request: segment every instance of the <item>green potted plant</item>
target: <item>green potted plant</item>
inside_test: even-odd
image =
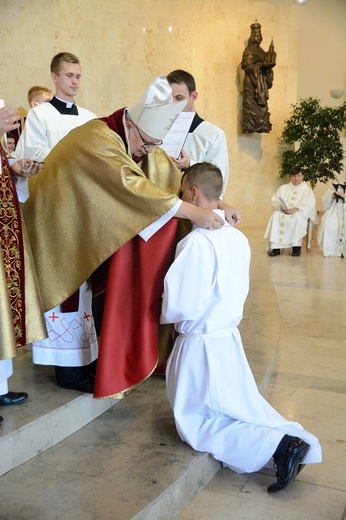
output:
[[[287,175],[293,166],[301,166],[304,173],[304,180],[309,181],[313,190],[318,181],[325,183],[334,180],[343,169],[343,162],[344,152],[339,133],[346,128],[346,101],[339,107],[321,106],[320,99],[309,97],[292,106],[291,116],[284,123],[284,128],[282,134],[282,140],[285,145],[291,148],[285,150],[282,155],[280,177]],[[292,149],[295,144],[297,149]]]

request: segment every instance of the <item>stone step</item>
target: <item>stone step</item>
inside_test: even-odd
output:
[[[166,397],[165,382],[162,377],[151,377],[131,394],[94,420],[64,440],[1,477],[1,488],[2,504],[0,510],[0,518],[32,520],[60,518],[65,519],[92,519],[113,520],[174,518],[214,476],[221,465],[208,455],[196,452],[182,442],[177,435],[172,414]]]
[[[95,400],[92,395],[70,390],[61,389],[56,386],[54,373],[52,367],[34,366],[31,360],[31,351],[27,346],[18,350],[18,355],[13,361],[14,372],[9,381],[9,388],[13,391],[26,391],[29,395],[29,399],[19,406],[0,407],[0,414],[5,419],[0,425],[0,476],[20,465],[58,443],[84,426],[115,404],[116,400],[109,399]]]

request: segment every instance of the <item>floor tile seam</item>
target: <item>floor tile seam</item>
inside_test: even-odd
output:
[[[312,418],[305,413],[300,413],[299,414],[297,410],[295,413],[283,413],[280,415],[286,416],[291,421],[296,422],[304,426],[308,424],[312,425],[311,429],[315,432],[324,426],[327,422],[327,421],[320,421],[316,418]],[[339,447],[340,445],[337,438],[331,439],[326,432],[318,435],[315,433],[319,440],[323,442],[327,442],[331,443],[331,449],[334,445]],[[339,423],[331,421],[328,421],[328,425],[331,427],[334,425],[337,426],[341,426],[344,424],[341,422]],[[328,459],[323,461],[336,465],[334,461]],[[346,466],[346,462],[344,463],[340,462],[340,466]],[[340,439],[343,441],[345,439]]]
[[[335,377],[333,377],[333,374],[329,372],[326,375],[325,380],[331,381],[332,382],[333,381],[346,383],[346,373],[345,375],[345,379],[339,379],[340,374],[335,374]],[[302,376],[306,375],[308,377],[315,377],[310,373],[314,371],[320,372],[323,371],[323,367],[321,367],[317,369],[311,370],[310,367],[306,367],[301,374]],[[321,378],[322,380],[324,379],[319,376],[315,376]],[[309,373],[304,373],[304,371],[307,372],[311,372]]]
[[[346,292],[346,288],[333,286],[323,286],[316,283],[307,281],[305,282],[286,282],[272,279],[271,282],[274,288],[277,287],[288,288],[286,289],[297,288],[310,289],[316,291],[316,290],[321,291],[334,291],[342,293],[342,292]]]
[[[317,411],[318,406],[321,413],[327,413],[331,408],[328,402],[321,405],[317,400],[302,399],[304,398],[298,399],[293,395],[288,398],[279,398],[276,396],[270,395],[265,398],[271,403],[276,403],[275,407],[281,409],[287,410],[287,406],[294,406],[295,408],[294,415],[307,421],[319,421]],[[328,423],[332,425],[344,426],[344,418],[345,406],[339,413],[339,415],[335,414],[332,419],[328,415]],[[340,408],[334,405],[333,410],[339,411]],[[291,416],[293,412],[285,412]],[[323,423],[326,421],[320,421]]]
[[[345,338],[330,338],[327,336],[321,336],[322,329],[317,329],[319,330],[309,328],[305,326],[304,330],[300,324],[298,327],[293,328],[293,326],[288,327],[284,322],[280,328],[281,334],[291,337],[297,336],[300,338],[307,338],[307,339],[311,338],[315,340],[317,338],[322,341],[327,341],[331,339],[333,341],[341,342],[341,343],[345,341]],[[329,349],[340,349],[344,347],[341,345],[339,346],[333,346]],[[306,347],[308,348],[322,348],[322,346],[316,345],[311,346]],[[323,332],[327,333],[331,331],[327,331],[323,327]],[[303,331],[307,331],[304,335]],[[297,335],[297,330],[299,331]],[[314,334],[311,333],[314,332]]]
[[[310,389],[322,391],[333,394],[333,393],[340,394],[346,393],[346,387],[344,391],[340,391],[337,389],[333,390],[329,390],[322,387],[321,388],[311,385],[323,385],[323,383],[330,384],[334,383],[335,384],[345,385],[346,381],[343,379],[336,379],[328,377],[311,376],[303,374],[299,372],[294,373],[281,370],[272,374],[272,378],[283,378],[286,380],[283,383],[271,382],[272,386],[277,384],[287,386],[292,386],[297,387],[303,389]],[[294,381],[297,384],[292,385],[286,379],[290,378],[302,379],[311,378],[312,380],[309,385],[305,385],[303,386],[297,385],[298,381]]]
[[[273,380],[283,380],[287,382],[291,380],[296,384],[294,385],[301,384],[302,386],[306,386],[309,384],[314,384],[318,378],[317,376],[309,376],[301,373],[307,365],[301,365],[299,364],[288,366],[288,361],[281,358],[278,363],[279,367],[277,367],[273,374]],[[297,368],[294,370],[295,366]]]
[[[344,423],[342,420],[334,418],[327,421],[316,418],[309,409],[305,409],[312,404],[318,405],[318,403],[307,403],[306,401],[298,404],[298,408],[296,408],[295,412],[289,415],[295,416],[298,422],[311,422],[319,424],[322,426],[328,423],[331,427],[334,426],[342,427]],[[327,407],[328,409],[328,405],[324,405]]]
[[[328,485],[316,482],[312,482],[307,480],[303,478],[303,471],[295,482],[298,484],[303,484],[306,486],[323,489],[335,491],[345,496],[346,500],[346,489],[341,488]],[[247,498],[254,501],[258,501],[258,497],[254,494],[252,495],[246,492],[246,496],[238,495],[240,494],[234,495],[228,495],[231,496],[236,496],[242,498]],[[250,475],[256,478],[256,475],[266,475],[265,473],[256,472]],[[245,487],[245,485],[241,487]],[[315,464],[310,464],[313,465]]]
[[[326,490],[336,491],[337,492],[345,495],[345,504],[346,502],[346,488],[341,488],[332,486],[325,484],[313,482],[308,482],[310,481],[304,480],[301,476],[297,482],[302,483],[305,485],[314,486],[314,487]]]
[[[310,392],[311,397],[315,396],[313,399],[305,397],[303,398],[305,399],[318,402],[318,404],[324,404],[324,401],[318,400],[317,401],[317,397],[322,395],[322,393],[325,394],[326,399],[328,397],[332,398],[336,395],[339,396],[340,394],[339,392],[331,391],[324,388],[325,389],[310,387],[308,387],[296,385],[295,387],[294,394],[292,394],[292,395],[300,393],[298,392],[302,392],[302,394]],[[329,404],[340,407],[340,404],[328,403]],[[281,385],[284,386],[290,386],[288,385]],[[330,381],[330,379],[327,380]]]
[[[327,390],[326,388],[315,386],[311,387],[309,387],[310,389],[317,390],[334,394],[338,394],[345,395],[346,393],[346,387],[344,390],[336,388],[335,390]],[[344,380],[343,383],[345,384]]]
[[[222,491],[211,489],[207,489],[205,488],[201,490],[195,498],[196,499],[200,498],[201,493],[202,494],[208,494],[206,495],[213,494],[211,498],[214,504],[214,502],[220,503],[220,498],[227,499],[227,498],[232,499],[237,498],[249,500],[254,501],[256,501],[256,497],[251,498],[251,496],[246,495],[246,496],[239,494],[242,493],[242,488],[245,486],[241,486],[241,489],[236,490],[235,493],[227,493],[226,491]],[[185,517],[188,518],[190,517]]]

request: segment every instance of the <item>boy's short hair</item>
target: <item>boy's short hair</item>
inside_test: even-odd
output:
[[[51,62],[50,70],[56,74],[57,75],[59,75],[61,68],[61,64],[64,62],[79,64],[80,64],[79,59],[78,57],[68,52],[61,52],[54,56]]]
[[[209,201],[219,200],[223,187],[223,179],[221,171],[218,167],[208,162],[202,162],[200,163],[196,163],[185,171],[182,177],[182,181],[185,180],[189,187],[198,187],[204,196]]]

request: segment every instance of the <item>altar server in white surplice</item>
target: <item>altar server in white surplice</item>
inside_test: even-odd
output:
[[[325,257],[332,256],[338,256],[343,257],[346,253],[345,249],[346,233],[346,212],[345,195],[346,181],[341,183],[334,183],[321,197],[323,206],[325,211],[320,224],[317,237],[318,243]]]
[[[217,126],[203,119],[196,112],[185,141],[180,159],[173,158],[173,162],[182,170],[186,169],[196,163],[207,161],[219,167],[223,176],[223,193],[225,192],[229,175],[229,163],[228,150],[226,136],[223,130]],[[174,70],[168,74],[167,78],[172,88],[173,98],[176,102],[185,99],[187,102],[183,112],[195,112],[195,103],[198,97],[195,79],[189,72],[182,70]],[[240,214],[236,217],[240,219]]]
[[[92,292],[91,288],[85,282],[75,294],[64,303],[45,313],[46,323],[49,337],[45,341],[32,343],[33,363],[54,366],[57,383],[60,387],[93,393],[94,389],[94,376],[96,360],[98,356],[98,345],[92,309]],[[55,87],[55,94],[53,98],[29,110],[24,129],[16,148],[15,155],[18,159],[24,156],[39,162],[44,162],[47,156],[57,143],[73,129],[97,117],[94,113],[75,104],[74,98],[78,92],[81,78],[81,67],[78,57],[66,52],[62,52],[53,57],[51,64],[51,77]],[[40,175],[45,175],[44,169]]]
[[[301,463],[321,462],[321,449],[317,438],[303,429],[300,424],[288,421],[276,412],[259,393],[244,352],[240,335],[237,327],[242,319],[243,307],[249,288],[250,249],[246,237],[238,230],[226,223],[220,230],[196,228],[178,243],[175,260],[165,276],[161,323],[174,323],[177,335],[173,349],[168,361],[166,373],[167,395],[174,414],[175,422],[180,437],[196,450],[209,453],[238,473],[258,471],[273,459],[277,470],[277,481],[268,487],[268,492],[279,491],[292,482],[301,468]],[[217,209],[217,201],[222,189],[222,178],[219,168],[209,163],[200,163],[194,165],[185,172],[182,182],[183,200],[211,209],[222,215],[222,211]]]
[[[288,248],[292,247],[292,256],[300,256],[302,240],[307,233],[307,222],[309,217],[313,224],[316,220],[316,204],[315,197],[312,190],[306,183],[302,172],[299,167],[293,167],[290,172],[290,182],[280,187],[272,198],[272,202],[274,206],[275,210],[271,216],[264,235],[269,243],[269,256],[279,256],[281,248]]]

